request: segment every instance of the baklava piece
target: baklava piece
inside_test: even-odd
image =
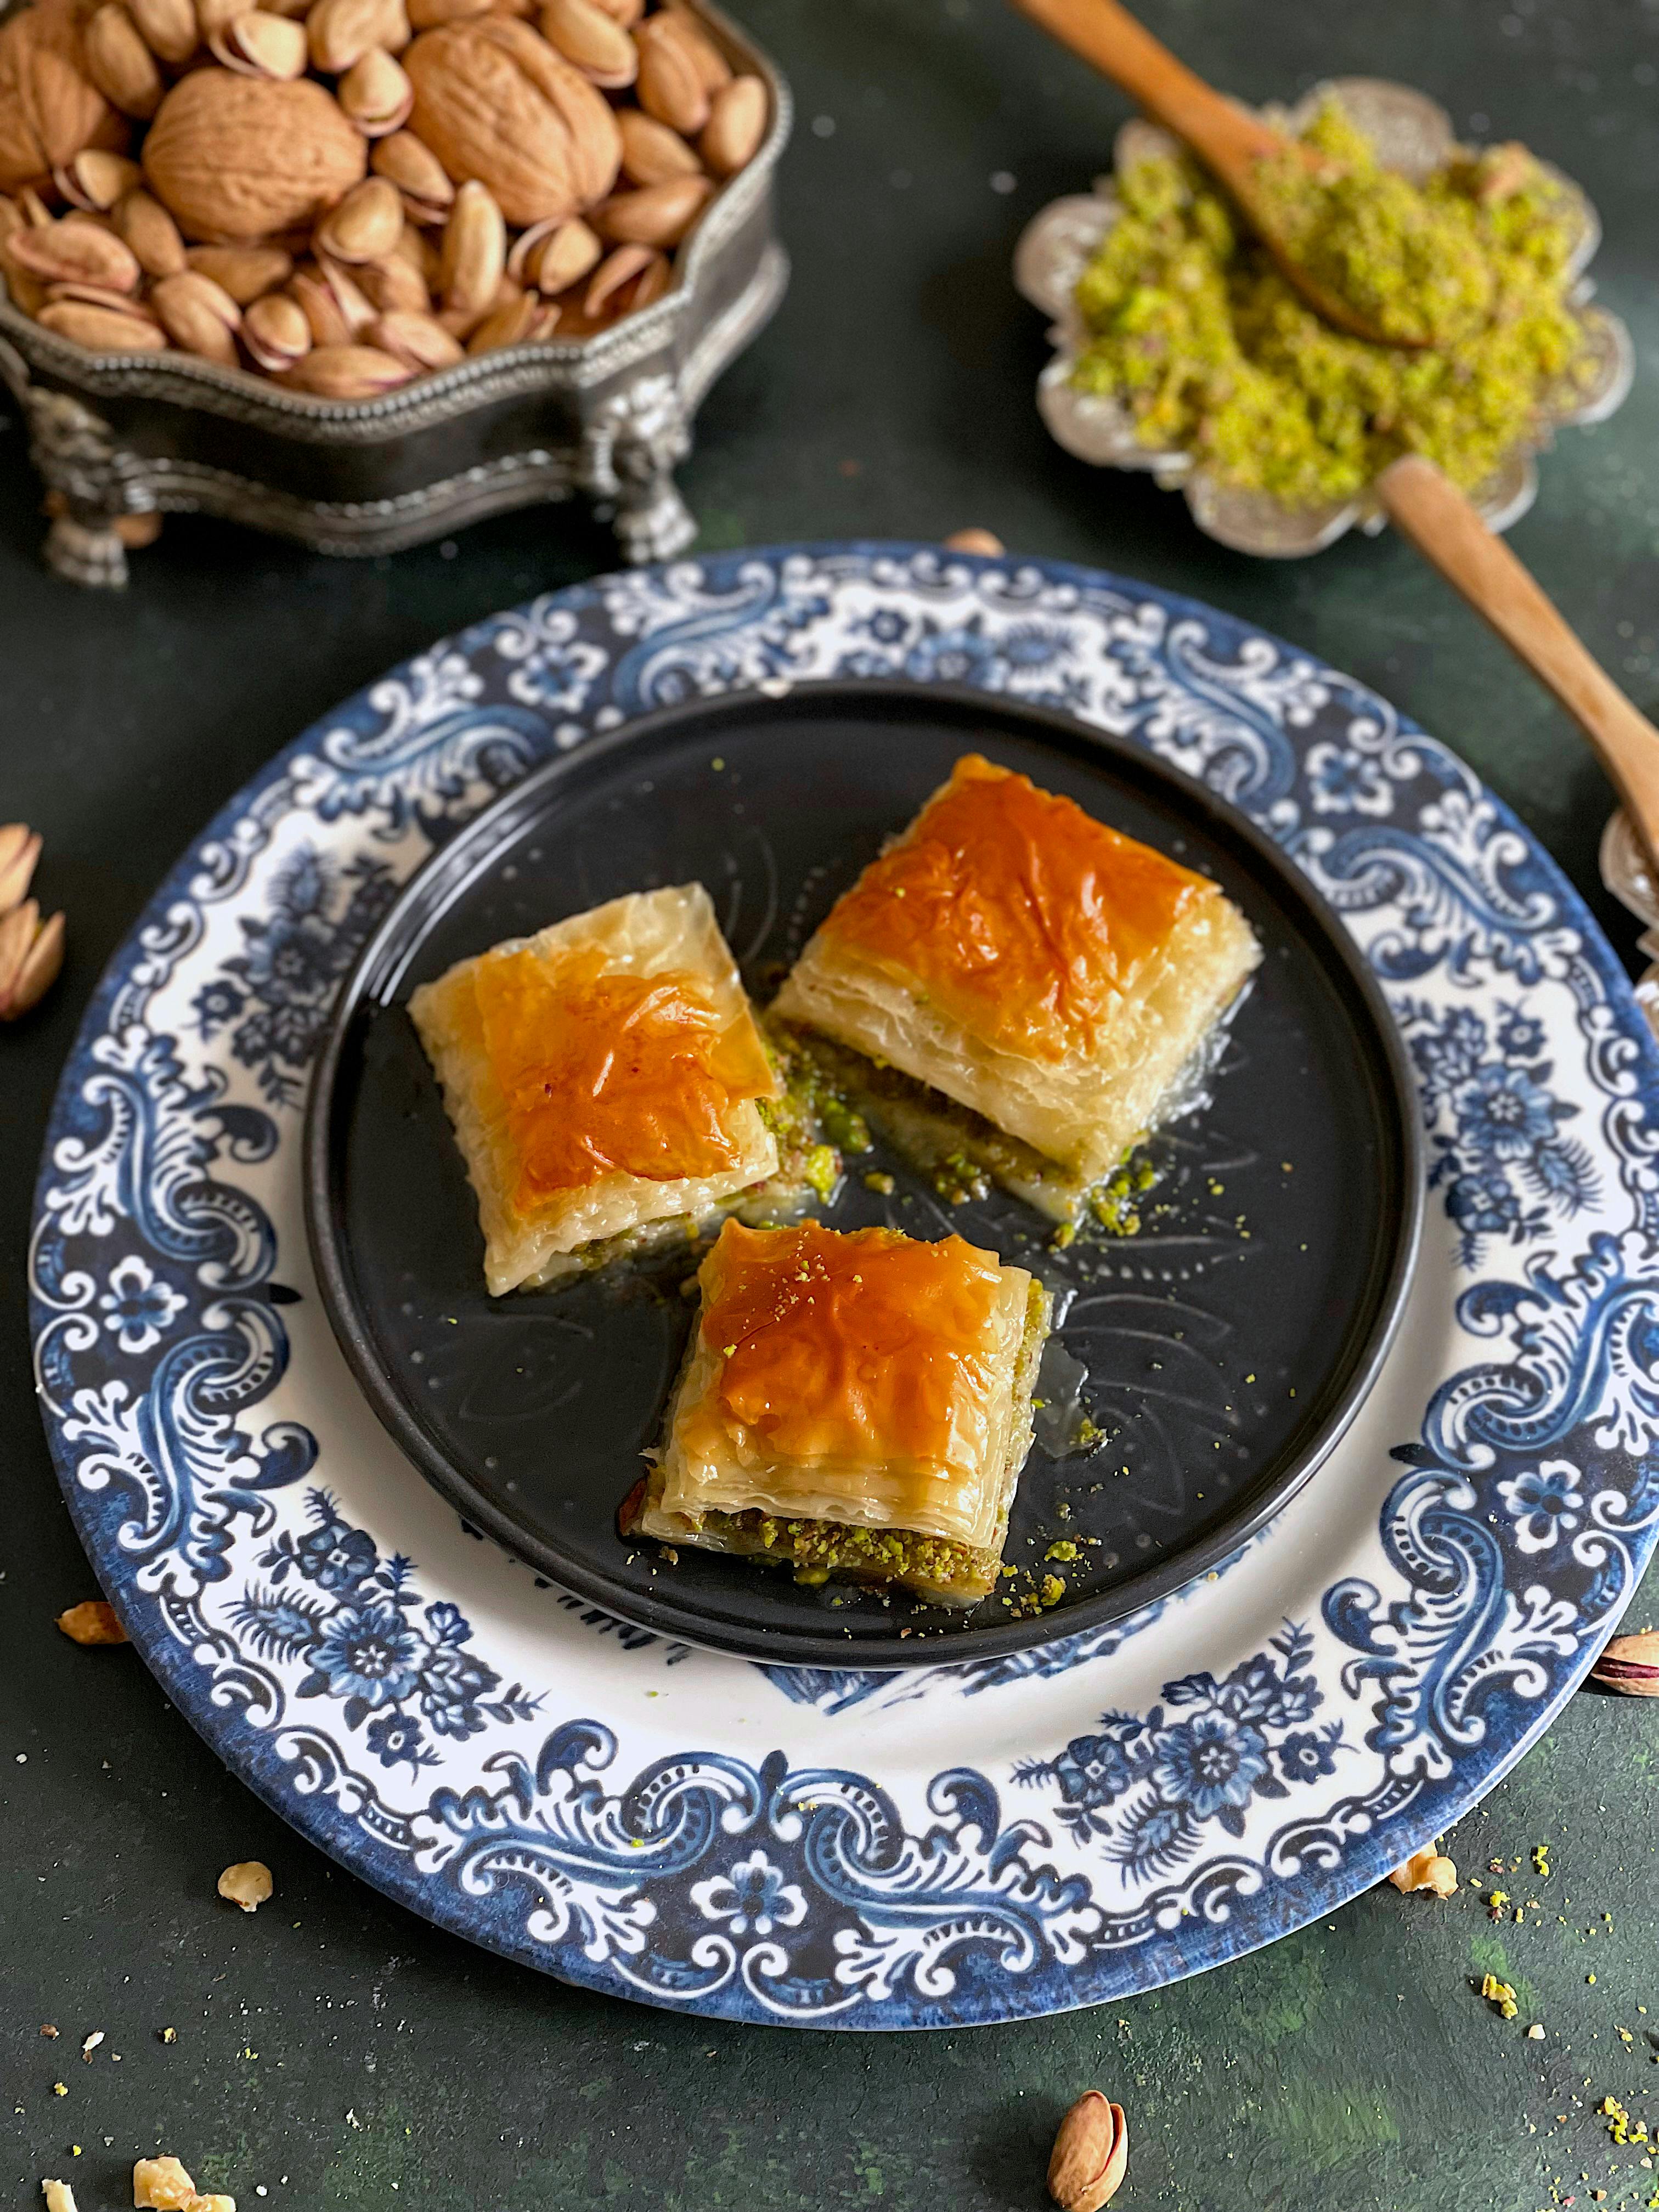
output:
[[[842,1234],[811,1221],[760,1231],[728,1221],[699,1269],[700,1312],[650,1472],[622,1507],[621,1532],[792,1566],[798,1583],[837,1580],[904,1586],[931,1604],[968,1607],[991,1594],[997,1582],[1012,1499],[1032,1440],[1032,1389],[1050,1321],[1051,1300],[1032,1275],[955,1237],[928,1243],[883,1227]]]
[[[435,1072],[479,1206],[488,1288],[497,1296],[689,1238],[720,1213],[739,1206],[757,1219],[787,1216],[832,1188],[839,1162],[813,1139],[807,1116],[763,1038],[703,887],[695,884],[628,896],[464,961],[412,994],[409,1010]]]
[[[972,754],[827,915],[781,990],[773,1014],[813,1036],[831,1076],[922,1165],[962,1182],[981,1170],[1057,1219],[1069,1220],[1133,1145],[1193,1091],[1208,1039],[1261,957],[1249,925],[1214,883],[1096,821],[1075,804]]]

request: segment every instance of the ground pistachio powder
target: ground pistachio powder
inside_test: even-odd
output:
[[[1282,161],[1263,179],[1310,270],[1384,328],[1402,335],[1428,325],[1457,334],[1420,350],[1366,342],[1339,332],[1305,305],[1187,154],[1137,161],[1115,183],[1122,211],[1079,282],[1075,297],[1090,337],[1073,374],[1077,389],[1116,398],[1132,416],[1139,442],[1156,451],[1188,451],[1216,478],[1304,507],[1353,497],[1401,453],[1420,453],[1465,489],[1480,485],[1516,444],[1534,435],[1548,398],[1587,384],[1595,367],[1567,299],[1575,227],[1571,198],[1524,149],[1510,145],[1453,157],[1419,186],[1381,168],[1372,144],[1334,101],[1324,104],[1301,137],[1327,160],[1321,171]]]

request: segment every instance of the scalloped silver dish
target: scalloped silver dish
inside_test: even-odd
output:
[[[1155,451],[1140,443],[1127,412],[1111,398],[1074,390],[1071,379],[1087,337],[1073,299],[1078,281],[1121,211],[1113,177],[1102,177],[1090,196],[1073,195],[1051,203],[1026,227],[1015,253],[1014,280],[1024,296],[1051,317],[1054,356],[1038,380],[1037,406],[1052,435],[1066,451],[1096,465],[1151,471],[1162,488],[1181,489],[1200,530],[1234,550],[1266,557],[1291,558],[1321,551],[1355,526],[1371,535],[1383,528],[1386,517],[1370,495],[1313,507],[1291,508],[1267,495],[1221,483],[1182,451]],[[1605,420],[1629,392],[1635,362],[1629,333],[1619,318],[1589,303],[1593,289],[1585,272],[1601,240],[1596,210],[1575,182],[1550,169],[1577,201],[1581,227],[1570,265],[1576,283],[1571,300],[1598,367],[1589,392],[1562,392],[1533,438],[1517,445],[1471,498],[1492,529],[1503,532],[1528,510],[1537,492],[1534,453],[1549,443],[1556,427]],[[1267,118],[1294,131],[1307,124],[1325,98],[1335,94],[1390,167],[1419,179],[1438,165],[1457,143],[1449,114],[1424,94],[1387,80],[1354,77],[1323,81],[1288,109],[1273,105],[1261,111]],[[1114,148],[1115,176],[1133,161],[1174,150],[1177,142],[1158,125],[1135,118],[1120,130]]]
[[[400,550],[505,508],[583,495],[611,520],[623,556],[635,564],[673,556],[694,539],[697,526],[675,486],[673,471],[690,452],[695,412],[717,376],[769,321],[787,285],[788,259],[774,231],[773,173],[789,135],[793,105],[787,82],[766,54],[707,0],[684,0],[738,70],[761,76],[770,93],[771,127],[752,161],[720,191],[678,258],[672,286],[659,301],[590,338],[503,347],[367,401],[332,401],[289,391],[260,376],[175,353],[96,356],[56,336],[10,304],[0,278],[0,374],[27,423],[32,458],[58,508],[44,550],[55,572],[82,585],[121,586],[128,574],[118,520],[159,512],[202,511],[299,540],[320,552],[360,556]]]

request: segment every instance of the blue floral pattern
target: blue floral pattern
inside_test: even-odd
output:
[[[1268,1650],[1239,1664],[1220,1680],[1206,1672],[1164,1684],[1164,1695],[1180,1719],[1158,1705],[1144,1714],[1104,1713],[1097,1734],[1074,1738],[1056,1759],[1022,1761],[1014,1779],[1030,1786],[1050,1780],[1058,1785],[1057,1815],[1081,1843],[1096,1835],[1107,1839],[1109,1856],[1133,1878],[1168,1874],[1196,1850],[1210,1822],[1236,1838],[1245,1834],[1245,1813],[1254,1798],[1285,1799],[1292,1784],[1313,1782],[1332,1773],[1344,1741],[1341,1721],[1327,1722],[1316,1733],[1299,1727],[1325,1702],[1316,1677],[1307,1670],[1314,1647],[1305,1627],[1288,1624]]]
[[[1446,1212],[1459,1231],[1462,1263],[1471,1271],[1480,1265],[1487,1237],[1502,1237],[1516,1245],[1538,1240],[1562,1218],[1583,1211],[1598,1196],[1595,1170],[1587,1147],[1561,1129],[1580,1109],[1547,1088],[1553,1069],[1540,1054],[1545,1043],[1542,1025],[1520,1006],[1502,1002],[1493,1036],[1483,1017],[1466,1005],[1443,1012],[1408,998],[1396,1007],[1418,1070],[1435,1156],[1429,1186],[1443,1189]]]
[[[306,1499],[311,1526],[298,1536],[285,1529],[258,1559],[266,1580],[248,1586],[230,1608],[230,1618],[253,1653],[305,1667],[293,1692],[297,1698],[326,1697],[339,1702],[343,1726],[356,1730],[374,1714],[365,1741],[384,1767],[406,1762],[412,1770],[441,1763],[436,1749],[427,1743],[422,1721],[437,1735],[463,1742],[489,1725],[529,1719],[543,1702],[516,1684],[503,1691],[500,1676],[466,1648],[473,1632],[458,1607],[446,1601],[421,1606],[410,1561],[398,1554],[382,1559],[369,1533],[343,1522],[329,1492],[313,1488]]]
[[[136,1357],[154,1348],[188,1304],[186,1297],[157,1276],[149,1264],[137,1255],[130,1255],[111,1270],[108,1286],[97,1301],[105,1316],[104,1328],[115,1337],[123,1353]]]
[[[262,1095],[274,1104],[296,1104],[337,988],[395,895],[397,884],[386,861],[362,857],[340,867],[310,845],[302,843],[272,878],[270,907],[261,918],[239,918],[245,948],[199,989],[192,1003],[201,1036],[210,1042],[222,1030],[229,1029],[229,1049],[238,1061],[256,1072]]]
[[[890,2027],[1002,2019],[1113,1997],[1232,1954],[1334,1905],[1457,1816],[1547,1723],[1634,1589],[1659,1522],[1659,1058],[1615,960],[1547,859],[1455,757],[1346,677],[1211,611],[1061,563],[975,562],[921,547],[748,552],[597,580],[488,622],[399,669],[299,741],[210,829],[163,887],[97,994],[65,1073],[43,1164],[30,1273],[38,1386],[67,1495],[96,1565],[170,1697],[296,1826],[416,1910],[510,1954],[601,1989],[736,2019]],[[1275,1528],[1221,1576],[1113,1628],[994,1662],[892,1676],[754,1669],[685,1650],[528,1580],[447,1524],[310,1347],[292,1370],[289,1309],[307,1282],[291,1164],[301,1088],[331,994],[398,884],[459,823],[541,759],[672,701],[863,673],[972,686],[1047,702],[1143,744],[1248,811],[1345,915],[1395,999],[1415,1058],[1450,1236],[1426,1256],[1413,1360],[1384,1374],[1375,1413],[1395,1424],[1395,1480],[1366,1525],[1375,1469],[1334,1456],[1315,1487],[1342,1514],[1343,1567],[1281,1627]],[[1407,1395],[1432,1355],[1432,1397]],[[755,1747],[763,1714],[782,1747]]]

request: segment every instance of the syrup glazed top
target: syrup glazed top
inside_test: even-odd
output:
[[[647,975],[608,969],[604,950],[579,945],[552,958],[528,947],[479,961],[473,981],[483,1050],[504,1103],[506,1130],[519,1166],[514,1202],[523,1212],[551,1193],[583,1188],[615,1172],[659,1182],[714,1176],[740,1164],[747,1146],[732,1110],[744,1101],[775,1096],[777,1083],[750,1014],[724,1023],[701,977],[673,969]]]
[[[812,1222],[759,1231],[727,1221],[702,1268],[702,1348],[720,1361],[716,1385],[704,1400],[702,1416],[721,1431],[710,1457],[739,1435],[779,1457],[805,1463],[883,1464],[890,1475],[909,1470],[903,1494],[886,1500],[899,1520],[937,1492],[940,1478],[977,1484],[994,1454],[1023,1321],[1027,1276],[956,1236],[926,1243],[884,1227],[842,1234]],[[682,1433],[682,1445],[696,1454],[697,1436]]]
[[[1042,792],[1026,777],[969,754],[900,839],[871,865],[827,916],[821,933],[830,945],[856,952],[917,980],[948,1016],[983,1042],[1055,1066],[1078,1053],[1095,1054],[1114,1009],[1189,908],[1218,887],[1145,845],[1096,821],[1069,799]]]

